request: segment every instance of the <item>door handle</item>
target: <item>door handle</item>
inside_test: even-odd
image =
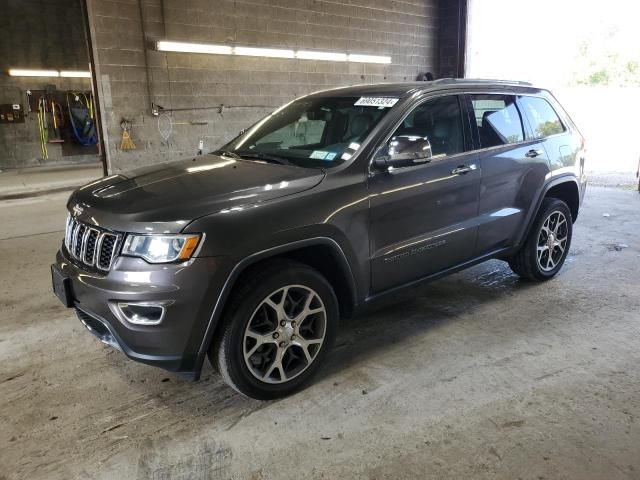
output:
[[[525,155],[525,157],[531,158],[535,158],[543,154],[543,152],[542,150],[530,149]]]
[[[469,165],[463,165],[459,166],[451,171],[452,176],[453,175],[462,175],[468,173],[477,169],[477,165],[476,164],[473,164]]]

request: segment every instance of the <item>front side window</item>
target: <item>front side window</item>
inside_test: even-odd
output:
[[[309,97],[295,101],[275,111],[219,150],[217,153],[233,154],[244,158],[292,164],[304,167],[325,168],[336,166],[350,159],[359,148],[366,137],[388,112],[397,99],[384,99],[361,97]]]
[[[391,137],[389,143],[389,154],[394,155],[401,155],[405,153],[414,153],[418,150],[422,151],[426,148],[430,149],[431,158],[443,157],[449,155],[453,155],[464,151],[464,142],[460,104],[457,96],[445,96],[426,101],[415,108],[404,120]]]
[[[520,142],[524,140],[524,132],[522,120],[520,113],[516,105],[516,96],[508,95],[486,94],[470,95],[480,139],[480,148],[486,148],[510,144]]]
[[[544,99],[539,97],[521,96],[519,100],[524,110],[533,131],[533,138],[538,139],[564,132],[565,129],[560,119],[550,104]]]

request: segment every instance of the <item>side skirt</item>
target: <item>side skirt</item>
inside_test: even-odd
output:
[[[374,294],[367,297],[364,301],[361,308],[364,308],[366,305],[384,298],[392,294],[400,292],[441,278],[484,262],[491,259],[503,259],[516,250],[512,247],[508,247],[493,251],[481,256],[441,271],[409,282]]]

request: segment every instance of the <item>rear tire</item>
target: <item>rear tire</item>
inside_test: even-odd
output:
[[[572,236],[572,219],[570,210],[566,203],[556,198],[545,198],[525,242],[519,251],[512,257],[508,261],[510,268],[519,276],[526,279],[538,281],[543,281],[553,278],[559,271],[564,263],[570,247]]]
[[[332,345],[337,330],[339,313],[337,298],[329,282],[318,272],[307,265],[287,260],[276,260],[268,264],[236,289],[224,316],[221,333],[209,353],[211,363],[216,365],[226,383],[245,396],[262,400],[274,399],[289,395],[305,387],[319,369]]]

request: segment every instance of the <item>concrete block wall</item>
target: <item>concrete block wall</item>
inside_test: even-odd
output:
[[[0,103],[26,104],[26,90],[44,89],[48,85],[55,85],[58,90],[87,90],[91,88],[90,79],[21,77],[9,77],[8,68],[54,69],[59,70],[88,70],[89,63],[86,46],[80,0],[0,0]],[[61,145],[49,144],[49,160],[41,159],[37,113],[26,116],[24,124],[0,124],[0,170],[37,166],[97,162],[96,154],[64,156]]]
[[[281,104],[312,91],[349,84],[414,80],[419,72],[438,72],[438,0],[243,0],[88,0],[88,9],[96,59],[96,69],[102,94],[110,171],[115,172],[142,165],[176,159],[196,154],[199,139],[204,141],[206,151],[218,147]],[[159,52],[154,50],[154,42],[161,39],[234,45],[346,52],[392,56],[392,65],[360,64],[338,62]],[[131,151],[120,151],[121,119],[129,119],[133,123],[132,136],[137,148]],[[157,117],[150,114],[151,101],[168,109],[186,109]]]

